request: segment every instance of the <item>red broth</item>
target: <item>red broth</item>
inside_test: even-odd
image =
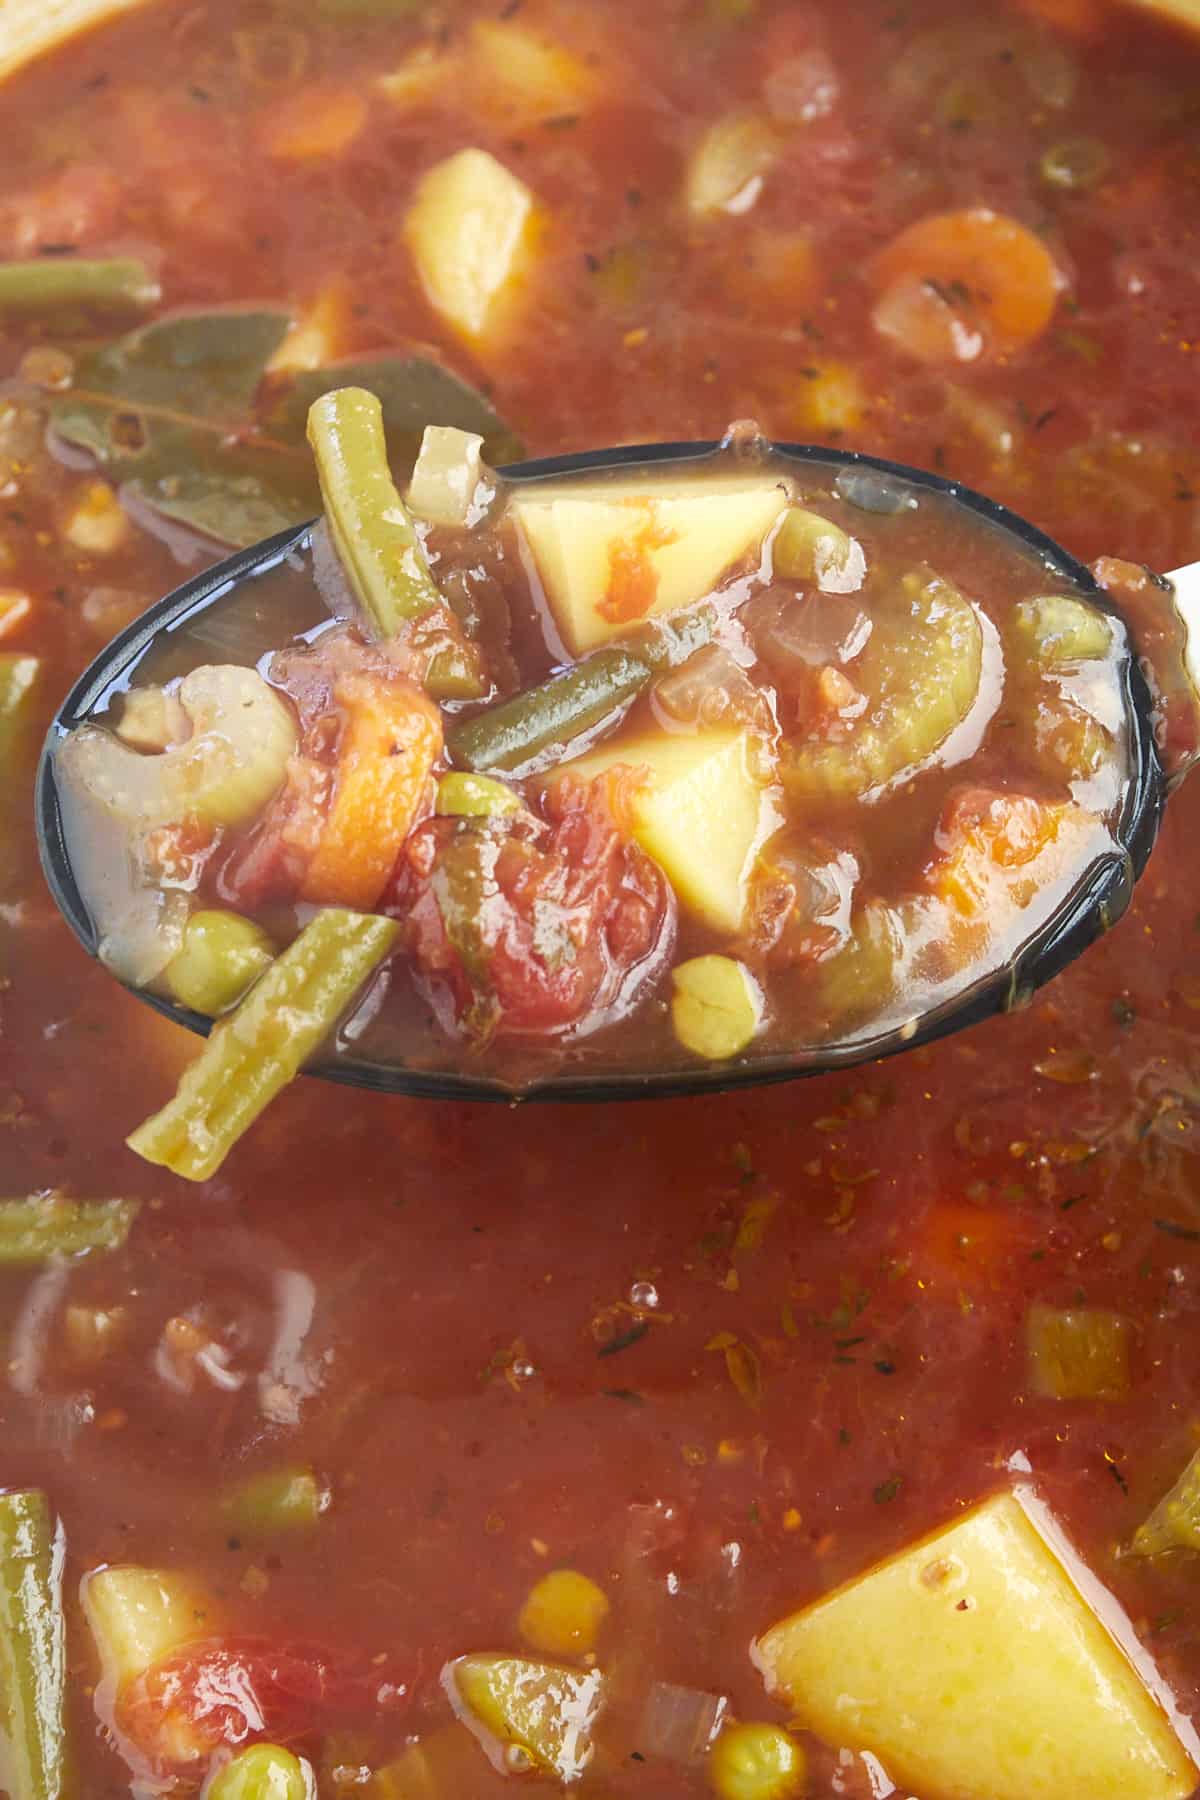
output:
[[[1186,1712],[1200,1700],[1190,1558],[1134,1559],[1120,1552],[1194,1450],[1198,1263],[1192,798],[1182,790],[1129,917],[1026,1012],[854,1076],[655,1108],[471,1108],[378,1099],[300,1082],[201,1192],[140,1167],[120,1139],[164,1097],[193,1044],[130,999],[70,941],[35,873],[26,762],[4,791],[0,1117],[4,1193],[142,1199],[127,1247],[46,1272],[5,1271],[4,1485],[44,1487],[67,1532],[68,1652],[81,1789],[91,1797],[146,1792],[107,1736],[95,1654],[75,1597],[83,1575],[109,1561],[183,1570],[208,1583],[240,1639],[319,1646],[348,1665],[343,1716],[302,1744],[325,1767],[322,1796],[452,1720],[435,1683],[446,1656],[516,1645],[514,1617],[541,1572],[576,1566],[609,1596],[602,1657],[635,1696],[656,1680],[727,1695],[741,1717],[776,1717],[745,1650],[763,1628],[1007,1482],[1017,1453],[1094,1571],[1121,1601]],[[566,43],[585,28],[620,76],[595,113],[531,126],[435,106],[410,116],[373,97],[361,138],[333,163],[285,164],[260,149],[259,120],[285,96],[243,46],[247,30],[326,81],[363,85],[422,39],[418,22],[214,3],[149,7],[9,84],[1,218],[9,255],[54,242],[154,248],[169,305],[312,298],[336,272],[348,278],[347,353],[418,338],[477,381],[536,453],[629,439],[710,435],[752,413],[777,437],[831,439],[954,473],[1009,502],[1085,557],[1107,550],[1169,568],[1195,551],[1197,457],[1190,396],[1197,176],[1192,99],[1200,50],[1137,15],[1101,12],[1080,39],[1001,8],[978,55],[928,48],[976,28],[953,6],[760,6],[750,28],[713,38],[714,6],[522,8]],[[1069,283],[1037,341],[957,368],[918,362],[874,329],[866,262],[912,220],[983,204],[1039,225]],[[554,216],[546,269],[502,359],[481,366],[437,326],[397,242],[397,219],[420,169],[477,140],[518,164]],[[4,501],[5,584],[33,602],[0,645],[43,658],[42,716],[119,622],[179,577],[172,548],[140,527],[105,556],[60,537],[84,473],[42,456],[37,435],[3,453],[38,478]],[[698,228],[677,205],[686,153],[722,111],[759,93],[767,70],[814,43],[828,47],[840,92],[747,211]],[[1131,1321],[1130,1391],[1115,1401],[1058,1401],[1029,1391],[1024,1320],[1035,1302],[1113,1309]],[[265,1544],[229,1525],[220,1497],[241,1474],[307,1463],[332,1497],[311,1535]],[[640,1760],[641,1700],[617,1696],[585,1792],[682,1796],[707,1792],[705,1770]],[[1083,137],[1101,144],[1109,167],[1094,189],[1049,188],[1037,171],[1047,150]],[[353,1686],[362,1655],[417,1692],[411,1709],[362,1724]],[[810,1742],[813,1794],[870,1793],[866,1765]],[[121,1312],[116,1349],[99,1358],[70,1311]],[[458,1794],[510,1789],[471,1745]],[[8,327],[4,368],[52,333]],[[443,9],[451,45],[467,15]]]

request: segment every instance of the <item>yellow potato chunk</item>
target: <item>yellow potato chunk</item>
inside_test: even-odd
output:
[[[209,1598],[192,1582],[177,1573],[135,1566],[115,1565],[100,1569],[85,1578],[82,1593],[84,1611],[107,1678],[118,1684],[136,1676],[189,1641],[215,1633],[220,1627]]]
[[[726,956],[711,954],[690,959],[673,970],[672,1024],[677,1039],[684,1048],[709,1060],[723,1060],[739,1054],[754,1039],[763,1016],[763,997],[757,982],[741,962]]]
[[[758,199],[766,175],[779,154],[781,139],[765,116],[754,112],[736,112],[717,121],[702,138],[689,163],[686,181],[686,200],[690,213],[701,216],[721,211],[738,214],[748,211]]]
[[[436,165],[421,179],[405,222],[405,237],[431,307],[469,340],[483,338],[519,272],[530,231],[534,201],[529,188],[486,151],[468,147]]]
[[[699,483],[667,496],[643,484],[606,486],[588,493],[563,489],[549,498],[516,497],[510,509],[530,550],[556,624],[569,652],[575,657],[618,636],[644,619],[683,608],[709,593],[732,564],[758,549],[789,499],[780,483],[756,477]]]
[[[587,780],[620,763],[646,772],[633,801],[634,834],[641,847],[662,867],[681,904],[718,931],[732,935],[740,929],[745,907],[747,875],[759,841],[764,810],[764,792],[754,778],[750,743],[746,732],[716,732],[691,734],[650,733],[611,741],[563,767]]]
[[[471,27],[472,74],[479,88],[479,103],[511,125],[532,125],[549,118],[574,116],[587,108],[594,96],[596,82],[592,71],[577,55],[523,27],[507,20],[481,19]]]
[[[1165,1711],[1020,1499],[1004,1492],[783,1622],[760,1639],[754,1654],[770,1689],[785,1697],[803,1723],[830,1742],[872,1751],[904,1790],[996,1800],[1185,1800],[1199,1775]]]
[[[602,1589],[588,1577],[573,1569],[559,1569],[548,1573],[533,1586],[520,1612],[518,1627],[524,1640],[535,1649],[551,1655],[582,1655],[594,1650],[602,1626],[609,1611],[609,1601]]]
[[[604,1679],[599,1670],[583,1671],[503,1653],[465,1655],[446,1665],[442,1675],[443,1686],[458,1717],[472,1730],[497,1768],[511,1775],[537,1768],[567,1784],[579,1779],[592,1756],[591,1733],[603,1701]]]

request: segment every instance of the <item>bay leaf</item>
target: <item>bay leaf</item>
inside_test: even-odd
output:
[[[381,402],[390,459],[397,469],[412,469],[425,425],[450,426],[484,437],[484,456],[493,466],[516,460],[524,453],[521,440],[511,431],[480,392],[446,368],[430,354],[415,350],[353,359],[299,375],[265,411],[265,429],[285,440],[303,437],[309,406],[320,396],[338,387],[360,386],[376,394]]]

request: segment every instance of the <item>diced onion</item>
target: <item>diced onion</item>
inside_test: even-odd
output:
[[[637,1741],[639,1748],[648,1757],[657,1758],[683,1765],[696,1764],[706,1756],[720,1730],[728,1709],[728,1698],[705,1691],[660,1681],[653,1684],[645,1700]]]

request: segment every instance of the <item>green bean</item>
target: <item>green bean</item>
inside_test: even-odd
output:
[[[0,263],[0,313],[44,314],[53,310],[87,308],[127,311],[148,309],[162,297],[159,282],[147,265],[136,258],[91,259],[71,257],[43,257],[34,260]]]
[[[12,1800],[63,1800],[74,1791],[68,1772],[65,1712],[65,1626],[61,1590],[63,1547],[44,1495],[34,1489],[0,1494],[0,1714],[5,1742],[5,1790]]]
[[[564,750],[578,735],[628,704],[647,687],[657,672],[684,661],[712,638],[716,621],[711,608],[703,608],[645,629],[620,645],[596,651],[569,669],[534,688],[453,727],[447,734],[447,746],[453,760],[471,770],[500,769],[517,771],[554,745]]]
[[[291,1467],[267,1472],[250,1478],[237,1486],[226,1497],[223,1510],[230,1523],[245,1535],[274,1535],[308,1529],[316,1524],[326,1504],[326,1494],[311,1469]]]
[[[852,677],[869,702],[841,741],[813,740],[797,745],[783,765],[784,784],[793,800],[859,796],[926,762],[967,715],[976,699],[981,675],[983,643],[981,627],[973,606],[953,587],[937,577],[905,576],[890,607],[877,609],[873,632]]]
[[[53,1194],[0,1200],[0,1266],[37,1263],[53,1255],[74,1255],[89,1251],[118,1249],[124,1245],[140,1207],[136,1200],[75,1201]]]
[[[238,1752],[211,1780],[205,1791],[205,1800],[307,1800],[314,1790],[305,1764],[291,1752],[277,1745],[261,1743]]]
[[[268,936],[256,923],[233,912],[213,909],[193,913],[185,927],[182,946],[167,966],[162,977],[173,998],[192,1009],[214,1018],[235,1004],[273,961],[274,951]]]
[[[437,784],[435,810],[438,815],[457,817],[497,817],[521,812],[523,804],[519,795],[504,783],[486,775],[468,772],[451,772],[441,777]]]
[[[315,400],[308,414],[308,438],[314,454],[329,532],[350,584],[377,637],[387,641],[432,612],[446,613],[445,603],[435,583],[413,521],[396,488],[389,469],[380,399],[365,389],[350,387],[328,393]],[[426,680],[431,692],[441,698],[472,698],[483,692],[479,672],[466,646],[449,645],[434,656]]]
[[[395,921],[331,907],[319,913],[265,972],[238,1007],[216,1026],[199,1056],[183,1074],[175,1097],[126,1139],[133,1151],[189,1180],[205,1181],[217,1170],[234,1144],[333,1030],[369,976],[394,946],[399,929]]]

